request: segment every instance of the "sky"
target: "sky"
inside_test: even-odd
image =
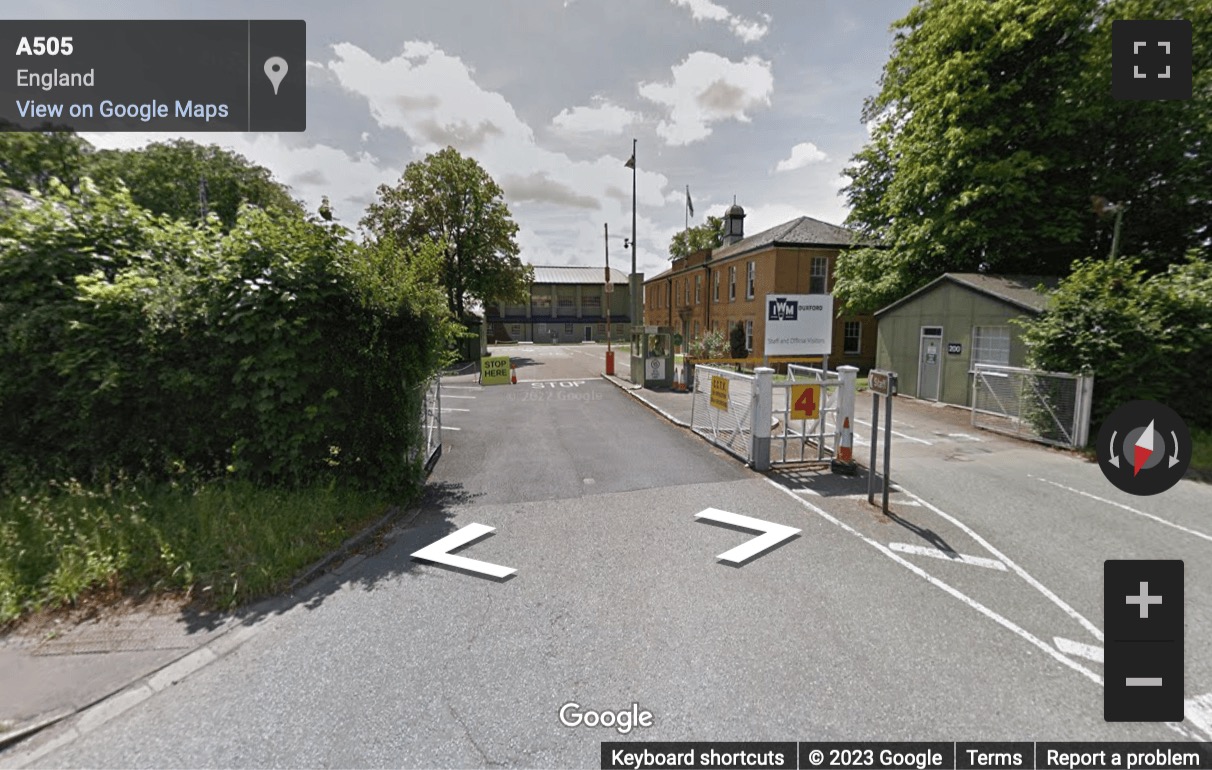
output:
[[[864,99],[874,95],[892,41],[891,24],[908,13],[912,0],[404,0],[337,2],[136,2],[132,0],[5,0],[8,18],[299,19],[307,21],[307,131],[295,133],[83,133],[98,148],[135,147],[180,136],[227,147],[266,167],[313,211],[327,194],[338,220],[354,228],[381,184],[395,184],[406,165],[450,144],[478,161],[505,191],[523,261],[536,265],[601,265],[604,258],[603,224],[609,224],[611,266],[630,268],[622,239],[631,235],[632,172],[624,165],[636,140],[637,270],[652,276],[668,267],[668,241],[684,227],[688,185],[697,224],[736,201],[746,210],[745,234],[753,234],[803,215],[841,225],[847,216],[842,171],[870,136],[860,117]]]

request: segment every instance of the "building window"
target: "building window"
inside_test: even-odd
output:
[[[828,257],[812,257],[810,280],[809,293],[814,294],[827,294]]]
[[[1010,357],[1010,341],[1009,326],[973,326],[973,353],[972,362],[976,364],[1009,365]]]
[[[571,323],[566,323],[565,326],[565,333],[570,334],[573,332],[573,324]]]
[[[729,266],[729,300],[734,301],[736,297],[736,266]]]
[[[582,297],[582,311],[584,315],[601,315],[601,296],[589,294]]]
[[[701,275],[695,275],[695,304],[698,305],[701,301],[702,277]]]
[[[546,311],[549,315],[552,304],[552,299],[550,289],[546,287],[542,289],[532,289],[531,304],[534,311]]]
[[[695,320],[694,325],[694,339],[698,340],[700,333],[700,322]]]
[[[753,320],[745,320],[746,350],[751,353],[753,350]]]
[[[754,261],[750,261],[747,266],[747,288],[746,297],[751,300],[754,297],[755,285],[756,264]]]
[[[843,337],[843,352],[846,354],[857,354],[861,353],[861,346],[862,324],[860,321],[845,321],[843,328],[844,332]]]

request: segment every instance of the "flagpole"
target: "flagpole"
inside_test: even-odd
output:
[[[636,158],[637,139],[633,138],[632,168],[633,176],[632,229],[631,252],[632,263],[630,281],[631,320],[633,328],[638,324],[642,326],[642,322],[638,321],[638,299],[636,287],[636,274],[638,245],[636,239]]]

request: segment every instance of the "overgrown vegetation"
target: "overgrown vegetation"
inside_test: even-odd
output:
[[[43,135],[15,166],[32,197],[0,199],[0,461],[0,624],[37,609],[75,600],[95,589],[182,591],[226,606],[269,592],[393,504],[408,503],[423,482],[423,438],[419,407],[424,383],[449,362],[451,343],[462,334],[447,305],[445,243],[421,236],[399,239],[392,233],[358,244],[343,227],[306,216],[281,188],[237,156],[180,145],[153,148],[148,157],[121,161],[169,184],[175,173],[166,155],[185,153],[204,165],[231,165],[233,178],[270,186],[257,207],[235,185],[231,216],[211,208],[204,219],[189,195],[157,214],[140,205],[116,175],[100,186],[84,175],[68,186],[43,174],[74,163],[73,142]],[[57,155],[38,161],[37,142]]]
[[[1193,430],[1212,431],[1212,399],[1191,398],[1193,380],[1212,365],[1212,264],[1193,252],[1185,263],[1173,265],[1164,273],[1149,275],[1137,259],[1087,260],[1075,263],[1072,272],[1053,293],[1047,311],[1023,325],[1032,367],[1053,371],[1092,371],[1095,376],[1091,434],[1116,406],[1128,400],[1149,399],[1172,405]]]

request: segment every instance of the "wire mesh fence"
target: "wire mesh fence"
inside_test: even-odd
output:
[[[421,430],[421,441],[409,451],[409,461],[416,461],[420,455],[427,474],[440,457],[442,449],[441,430],[440,377],[435,377],[416,387],[418,406],[418,419]]]
[[[771,440],[771,459],[773,463],[828,462],[831,457],[841,382],[840,375],[819,368],[793,364],[787,366],[787,381],[773,384],[773,416],[778,423]],[[814,419],[796,418],[794,407],[796,386],[805,384],[819,386],[818,416]]]
[[[972,423],[976,427],[1067,448],[1081,447],[1087,443],[1093,381],[1091,376],[1030,370],[1021,368],[978,364],[974,369]]]
[[[752,440],[756,393],[753,376],[708,366],[698,365],[693,368],[693,396],[691,412],[691,429],[716,445],[748,463],[752,463]]]

